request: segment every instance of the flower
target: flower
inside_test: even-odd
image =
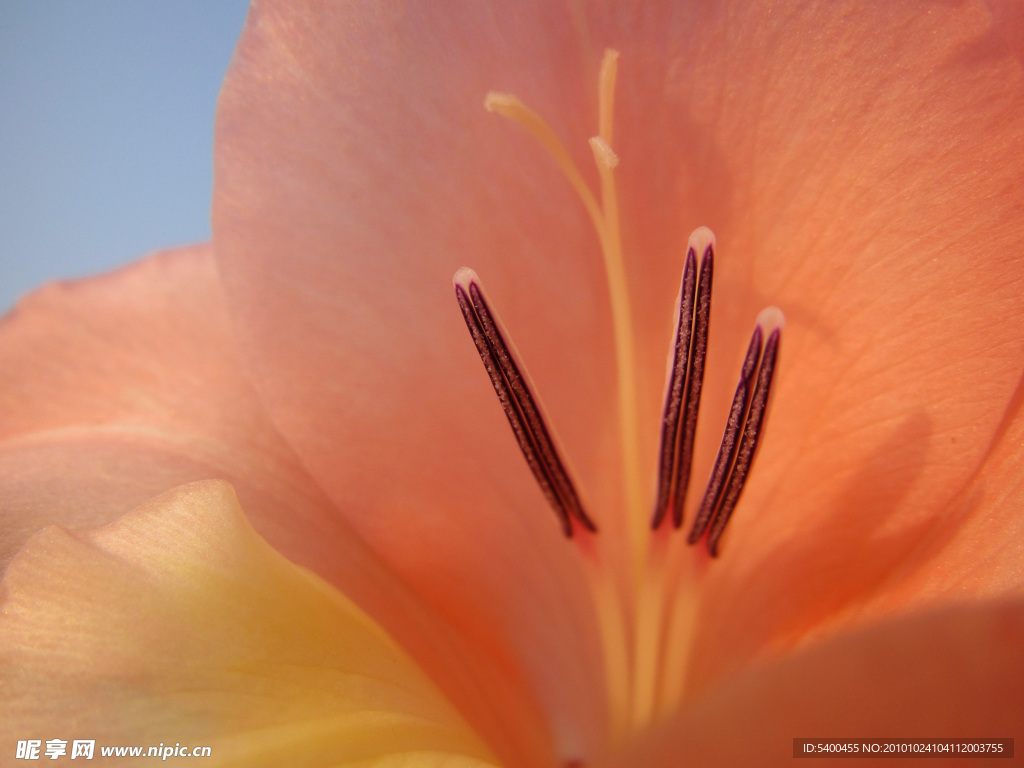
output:
[[[1,646],[6,724],[94,729],[110,738],[208,741],[224,763],[316,765],[405,753],[416,766],[451,756],[512,766],[592,763],[621,748],[622,765],[788,761],[791,738],[802,735],[1005,735],[1021,716],[1022,447],[1022,84],[1020,49],[984,6],[859,8],[851,3],[652,3],[642,7],[538,3],[440,8],[401,4],[259,3],[252,10],[218,109],[213,247],[161,255],[112,276],[31,296],[0,330],[8,550],[48,521],[82,528],[108,521],[181,482],[225,477],[255,529],[277,550],[318,577],[291,567],[250,532],[226,486],[206,482],[171,491],[98,533],[41,532],[9,568]],[[653,478],[671,307],[688,232],[703,223],[716,230],[720,254],[694,477],[707,475],[748,329],[759,306],[778,303],[789,319],[773,413],[761,454],[718,563],[672,538],[665,555],[677,624],[637,621],[646,588],[617,603],[625,619],[595,611],[591,588],[610,572],[613,596],[629,570],[630,513],[621,467],[632,462]],[[594,540],[607,570],[588,572],[589,554],[562,538],[505,425],[447,287],[454,271],[468,262],[483,276],[540,390],[600,533]],[[592,225],[559,171],[523,132],[481,109],[489,90],[514,93],[547,118],[583,169],[599,116],[594,79],[606,46],[620,50],[613,143],[628,286],[634,309],[636,451],[621,441],[610,294]],[[627,623],[665,638],[651,697],[620,695],[608,627]]]

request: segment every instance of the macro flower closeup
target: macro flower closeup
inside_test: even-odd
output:
[[[108,745],[210,745],[204,766],[592,766],[769,765],[793,760],[793,738],[1015,738],[1024,715],[1024,13],[1012,2],[697,2],[308,2],[255,2],[222,92],[217,113],[212,244],[154,254],[116,273],[36,291],[0,323],[0,714],[2,760],[24,739],[92,739]],[[786,319],[770,410],[753,469],[715,557],[668,524],[651,530],[673,316],[691,233],[715,232],[715,275],[704,382],[684,525],[689,525],[718,450],[748,340],[761,308],[778,306]],[[519,448],[461,315],[451,280],[465,266],[477,273],[528,371],[595,531],[566,536]],[[620,254],[621,273],[605,271],[608,252]],[[570,165],[552,160],[552,134]]]

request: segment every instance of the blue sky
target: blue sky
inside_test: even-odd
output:
[[[0,4],[0,313],[6,312],[21,294],[48,280],[86,275],[108,270],[155,249],[210,239],[209,213],[212,178],[212,134],[217,94],[245,19],[247,0],[89,0],[3,0]]]

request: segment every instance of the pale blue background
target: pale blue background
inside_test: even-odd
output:
[[[157,248],[208,240],[212,173],[212,135],[217,94],[245,19],[246,0],[0,0],[0,314],[5,313],[19,295],[50,279],[85,275],[107,270]]]

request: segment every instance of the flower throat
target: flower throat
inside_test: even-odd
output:
[[[601,628],[609,693],[612,740],[645,725],[681,697],[694,600],[668,581],[652,539],[667,518],[677,530],[683,524],[707,349],[716,238],[705,226],[691,234],[686,251],[663,415],[654,509],[650,509],[640,464],[634,333],[621,237],[614,169],[620,161],[613,149],[613,109],[618,53],[607,50],[599,74],[599,133],[589,141],[600,180],[600,203],[553,129],[536,113],[512,95],[490,92],[484,107],[517,123],[531,134],[556,162],[583,204],[600,242],[611,301],[617,372],[618,414],[631,564],[619,581],[594,556],[584,558]],[[472,338],[525,459],[567,536],[598,534],[597,525],[588,514],[556,444],[526,370],[474,271],[464,267],[453,278],[456,298]],[[710,557],[717,557],[722,536],[747,480],[762,430],[777,362],[783,319],[781,311],[769,307],[758,316],[712,473],[686,541],[692,545],[704,539]]]
[[[657,529],[670,512],[675,529],[682,526],[684,505],[690,474],[707,348],[715,242],[713,234],[704,226],[693,233],[688,244],[679,300],[679,311],[661,430],[657,493],[653,516],[644,511],[644,492],[638,460],[639,448],[632,317],[621,240],[614,172],[619,160],[612,147],[613,105],[618,53],[610,49],[604,54],[599,79],[599,134],[589,139],[602,186],[600,205],[559,138],[542,118],[513,95],[489,92],[484,107],[519,123],[549,152],[579,196],[598,235],[610,291],[617,365],[619,422],[627,506],[631,518],[634,546],[642,546],[646,527]],[[558,517],[565,537],[572,537],[575,524],[595,534],[598,529],[586,512],[547,425],[525,367],[516,357],[506,332],[487,300],[479,277],[469,268],[461,268],[453,279],[457,300],[473,340],[530,469]],[[776,364],[783,320],[781,311],[769,307],[758,317],[712,474],[687,541],[695,545],[707,531],[707,546],[711,556],[717,556],[719,541],[745,484],[760,436]]]

